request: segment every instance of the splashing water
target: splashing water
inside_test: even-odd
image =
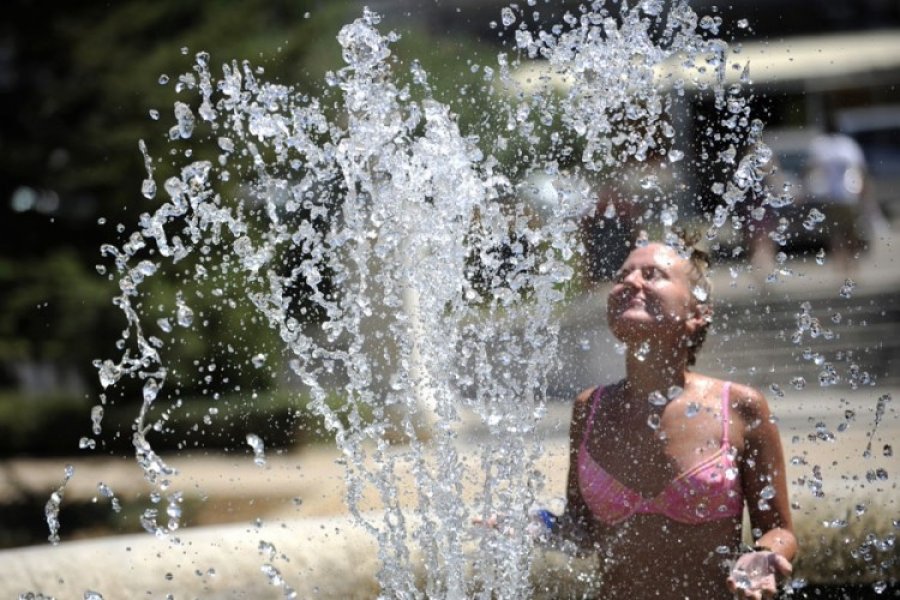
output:
[[[505,515],[509,532],[526,532],[530,508],[540,488],[533,465],[543,450],[534,425],[543,412],[548,374],[556,364],[558,328],[554,307],[563,301],[579,251],[578,220],[596,204],[589,186],[555,187],[541,224],[515,195],[514,175],[541,171],[559,177],[566,169],[560,157],[572,154],[541,115],[558,115],[562,128],[579,143],[575,171],[601,176],[626,164],[662,157],[669,170],[686,161],[685,142],[674,130],[674,107],[686,84],[712,91],[729,147],[710,161],[732,167],[736,175],[716,188],[723,201],[707,234],[712,240],[751,191],[759,191],[772,154],[760,141],[762,122],[752,119],[742,84],[726,86],[727,46],[685,3],[645,2],[613,16],[598,2],[550,33],[515,29],[515,44],[524,56],[545,58],[551,72],[569,81],[568,92],[511,93],[491,109],[507,116],[507,133],[552,148],[511,169],[496,158],[505,143],[503,135],[487,149],[461,131],[449,108],[432,98],[426,73],[417,62],[410,65],[411,85],[402,85],[391,47],[397,36],[378,31],[379,17],[368,10],[337,35],[346,66],[327,76],[324,98],[311,97],[287,86],[261,81],[249,62],[224,64],[217,78],[204,51],[178,92],[198,91],[197,102],[176,101],[168,137],[172,143],[212,141],[217,160],[189,159],[158,190],[149,147],[139,142],[147,176],[140,187],[145,198],[161,202],[121,247],[106,245],[100,251],[114,263],[121,294],[114,300],[127,319],[120,358],[95,361],[102,388],[115,388],[125,379],[140,380],[142,403],[132,440],[138,462],[153,490],[151,501],[166,506],[163,525],[158,507],[147,508],[139,521],[149,532],[164,537],[180,528],[182,495],[171,488],[178,472],[153,450],[150,439],[181,406],[167,387],[174,376],[160,358],[166,343],[148,334],[144,324],[152,322],[165,333],[206,328],[209,316],[191,305],[202,283],[210,284],[223,309],[249,305],[282,340],[291,372],[312,398],[309,409],[323,418],[345,460],[348,506],[355,519],[379,542],[380,584],[386,597],[526,597],[533,541],[524,533],[503,534],[482,528],[474,534],[477,560],[466,546],[472,516]],[[473,476],[455,441],[462,410],[474,412],[491,434],[480,452],[479,492],[473,507],[464,496],[462,481]],[[169,315],[151,322],[142,303],[144,281],[184,267],[190,274],[166,304]],[[679,220],[675,198],[648,184],[646,208],[667,230]],[[416,484],[415,519],[404,506],[396,473],[407,466]],[[293,591],[268,555],[262,573],[288,596]],[[253,369],[275,368],[274,354],[247,348]],[[416,544],[428,569],[423,589],[416,580],[410,545]],[[375,492],[382,511],[375,517],[359,509],[364,494]],[[262,438],[246,434],[256,465],[266,465]],[[514,86],[509,59],[504,54],[496,67],[503,85]],[[245,181],[237,196],[220,193],[216,186],[237,176]],[[46,517],[57,540],[60,488]],[[807,310],[798,320],[797,338],[809,333],[813,324]],[[509,7],[500,14],[504,27],[515,28],[520,16]],[[672,389],[649,400],[662,405],[683,391]],[[754,149],[739,159],[732,148],[743,145]],[[339,105],[340,117],[331,117],[326,104]],[[95,435],[99,435],[102,410],[94,415]],[[698,288],[693,294],[702,302],[709,292]],[[634,353],[641,361],[650,348],[640,347]],[[328,400],[339,389],[340,406]]]
[[[265,449],[263,440],[255,434],[249,433],[246,437],[247,444],[250,446],[254,454],[254,463],[258,466],[262,467],[266,465]]]
[[[60,507],[65,493],[65,489],[75,472],[73,465],[67,465],[64,470],[64,479],[62,484],[51,495],[45,506],[45,517],[50,533],[48,540],[54,545],[58,544],[60,540],[59,532],[60,528],[59,515]]]

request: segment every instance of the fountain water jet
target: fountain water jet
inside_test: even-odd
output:
[[[169,521],[160,525],[156,507],[145,511],[144,528],[164,538],[179,530],[177,472],[151,446],[154,428],[179,408],[177,399],[162,418],[158,407],[172,378],[163,361],[166,343],[149,331],[141,310],[142,282],[214,250],[234,254],[226,269],[242,283],[225,286],[247,292],[222,302],[250,302],[276,331],[290,355],[290,370],[312,395],[311,409],[325,417],[347,462],[348,505],[357,523],[377,541],[380,589],[389,597],[528,596],[532,542],[527,534],[528,508],[542,490],[533,466],[542,449],[534,427],[543,412],[547,374],[555,367],[557,326],[553,308],[563,300],[580,249],[576,223],[595,203],[588,186],[557,193],[541,224],[514,194],[511,173],[540,171],[555,177],[568,169],[587,179],[608,176],[624,163],[661,155],[670,166],[685,159],[671,117],[684,81],[659,84],[667,65],[677,60],[689,71],[717,73],[710,89],[731,145],[757,144],[763,126],[751,118],[742,85],[724,86],[727,44],[701,32],[702,22],[685,2],[646,2],[612,16],[598,1],[555,33],[516,30],[517,49],[531,56],[541,56],[572,85],[561,100],[547,89],[491,107],[508,115],[507,130],[536,145],[548,138],[547,151],[535,151],[532,164],[511,168],[498,160],[504,139],[489,153],[460,131],[448,108],[429,97],[425,74],[413,64],[413,88],[395,83],[392,37],[377,31],[378,17],[369,11],[338,35],[347,66],[327,79],[344,110],[344,120],[329,119],[322,102],[281,85],[261,82],[249,64],[225,64],[220,80],[211,75],[209,55],[198,53],[194,70],[182,79],[184,90],[199,92],[198,120],[189,103],[177,102],[171,140],[195,140],[207,126],[221,150],[218,161],[194,160],[162,185],[168,198],[121,247],[105,246],[102,251],[115,260],[122,294],[115,300],[128,320],[121,359],[97,361],[102,386],[114,386],[124,376],[141,381],[143,402],[134,437],[136,456],[154,490],[154,504],[167,501]],[[461,457],[456,437],[462,408],[475,412],[493,436],[481,453],[481,490],[473,511],[464,495],[461,482],[472,473]],[[768,154],[759,144],[736,165],[735,176],[720,187],[724,205],[713,219],[711,237],[751,189],[761,190]],[[656,189],[646,197],[646,223],[672,227],[675,196]],[[395,473],[401,463],[410,466],[417,493],[414,520],[404,507]],[[216,179],[227,180],[241,164],[251,192],[244,198],[226,198],[216,191]],[[175,322],[183,328],[200,327],[186,292],[168,301]],[[506,514],[510,535],[470,527],[471,517]],[[561,157],[574,153],[545,116],[558,115],[563,129],[580,142],[580,159],[567,166]],[[375,489],[384,507],[377,515],[359,511],[358,500],[367,489]],[[306,323],[296,307],[300,290],[324,318],[322,323]],[[337,410],[328,403],[333,372],[341,371],[344,406]],[[201,281],[219,278],[196,264],[192,276]],[[505,58],[498,67],[501,83],[512,84]],[[393,447],[388,439],[397,429],[410,443]],[[151,166],[143,193],[156,195]],[[417,580],[417,563],[427,564],[423,583]],[[421,420],[430,424],[429,440],[421,437]],[[715,159],[724,165],[735,161],[725,152]],[[140,149],[151,165],[146,143]]]

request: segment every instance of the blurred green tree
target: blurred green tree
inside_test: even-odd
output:
[[[99,248],[102,243],[122,244],[142,213],[152,211],[156,204],[140,195],[144,167],[137,140],[145,140],[155,160],[159,184],[181,166],[168,163],[176,151],[167,141],[177,75],[190,70],[196,51],[210,52],[212,65],[244,59],[265,70],[264,79],[289,85],[299,92],[318,93],[326,71],[342,67],[336,35],[342,25],[359,16],[362,3],[347,0],[201,0],[197,2],[124,0],[114,3],[86,0],[75,7],[69,3],[11,0],[0,25],[0,111],[16,117],[0,120],[0,251],[0,390],[14,390],[31,395],[72,394],[91,404],[84,392],[96,389],[95,358],[111,356],[126,320],[110,301],[118,291],[109,274],[98,275]],[[193,310],[207,323],[202,338],[189,332],[172,334],[167,350],[182,395],[210,395],[216,389],[197,373],[216,365],[216,380],[227,382],[227,391],[271,388],[278,382],[269,373],[246,367],[249,357],[236,355],[236,344],[278,354],[274,336],[248,305],[221,311],[211,287],[229,284],[220,276],[189,299]],[[395,46],[397,76],[403,81],[414,58],[428,71],[434,95],[459,114],[463,131],[475,132],[486,146],[494,143],[486,133],[495,129],[501,117],[484,110],[495,88],[474,65],[494,63],[497,49],[427,29],[426,21],[393,19],[384,26],[398,28],[402,38]],[[162,318],[186,271],[199,263],[190,261],[148,282],[140,302],[150,319]],[[213,159],[217,149],[200,145],[194,157]],[[233,181],[219,190],[237,197],[241,181]],[[159,111],[158,122],[149,112]]]

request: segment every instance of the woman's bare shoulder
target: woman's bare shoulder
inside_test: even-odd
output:
[[[609,384],[590,387],[585,389],[576,396],[575,403],[576,410],[590,405],[597,392],[602,390],[602,393],[607,394],[615,391],[622,383],[621,381]]]
[[[573,404],[572,417],[572,422],[575,427],[579,427],[586,418],[590,410],[591,404],[596,392],[600,389],[608,386],[594,386],[584,390],[577,395]]]
[[[591,398],[600,386],[593,386],[582,391],[576,396],[575,401],[576,406],[582,406],[588,404]]]
[[[768,417],[768,405],[764,395],[758,390],[751,386],[732,381],[727,381],[703,375],[694,374],[694,381],[712,392],[714,397],[720,398],[727,384],[729,384],[728,399],[729,405],[746,418],[755,418]]]
[[[733,383],[730,390],[730,400],[733,406],[746,418],[755,419],[768,418],[769,414],[769,410],[767,401],[764,395],[757,389],[747,385]]]

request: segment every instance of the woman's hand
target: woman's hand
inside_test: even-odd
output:
[[[558,517],[546,509],[536,509],[529,512],[529,519],[525,528],[526,533],[537,543],[547,543],[556,531],[558,527],[557,523]],[[493,514],[486,518],[476,517],[472,519],[472,524],[490,529],[497,530],[506,535],[513,536],[513,531],[509,529],[510,521],[503,515]]]
[[[740,556],[735,563],[727,580],[727,585],[729,589],[737,598],[755,600],[761,600],[765,598],[773,598],[777,592],[778,579],[788,575],[792,572],[792,564],[783,556],[773,551],[754,551]]]

